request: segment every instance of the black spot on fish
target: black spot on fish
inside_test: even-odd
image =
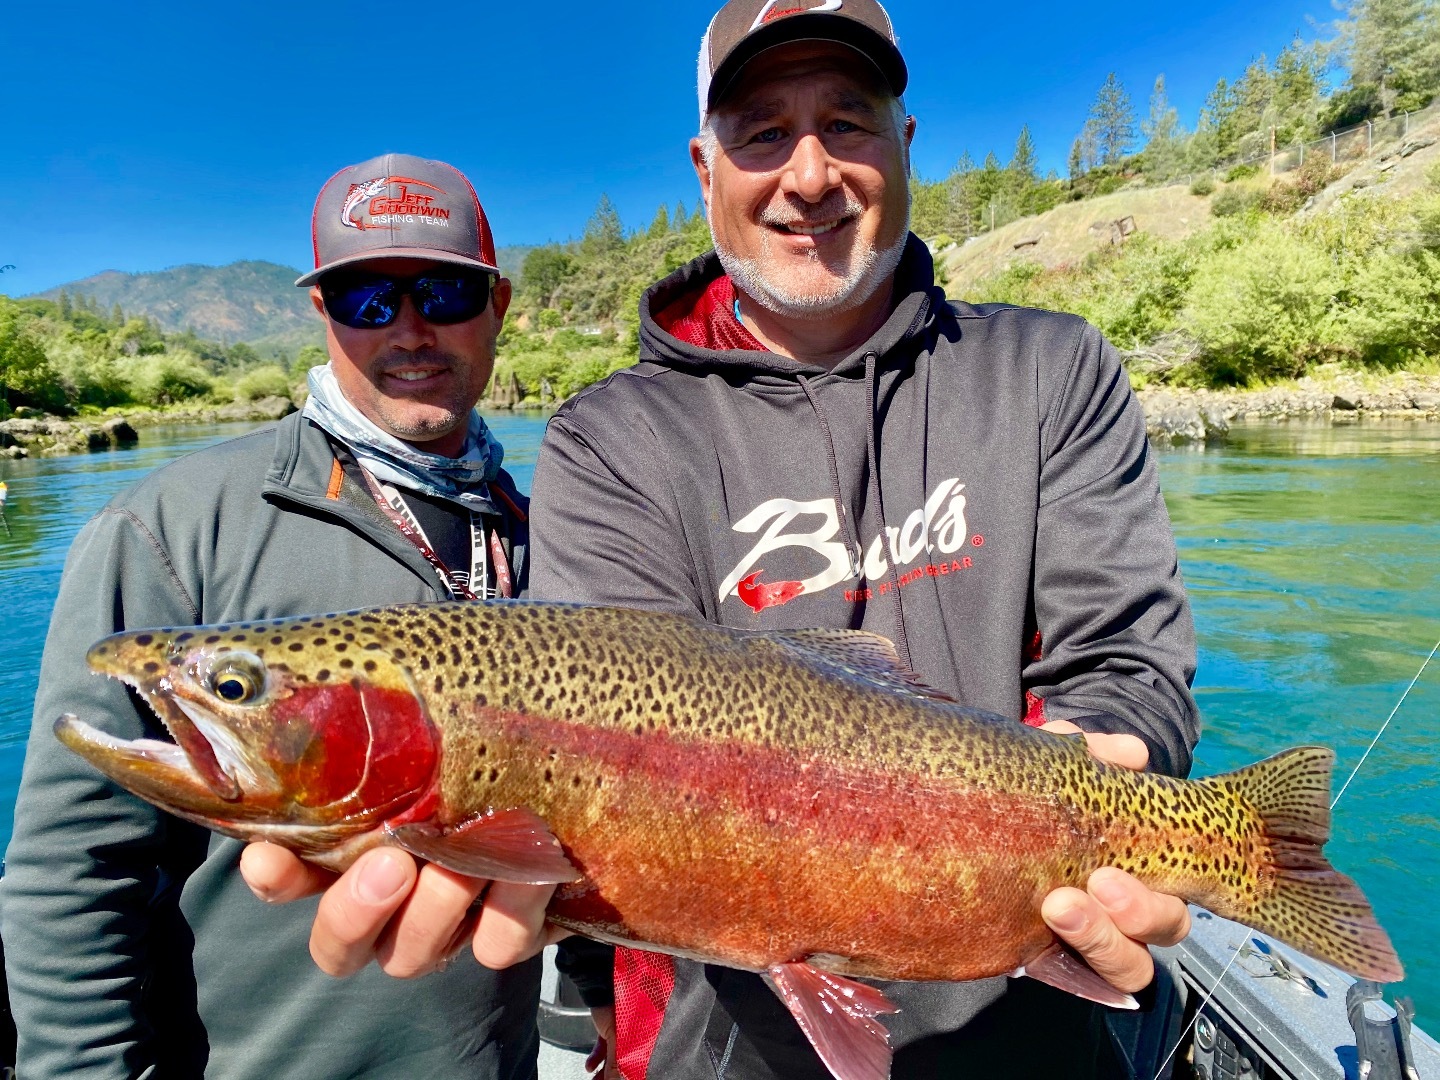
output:
[[[191,632],[184,632],[179,635],[176,640],[180,645],[191,640],[195,635]]]
[[[547,767],[544,772],[544,781],[548,784],[553,782],[553,770]]]
[[[372,660],[366,660],[363,665],[366,672],[373,673],[377,668],[376,662]]]
[[[489,770],[488,779],[491,784],[495,783],[499,777],[499,772],[498,768],[493,767]]]
[[[339,666],[343,669],[348,670],[354,668],[354,661],[348,658],[340,659]]]
[[[215,644],[221,641],[221,637],[218,635],[210,635],[204,640],[204,644]]]
[[[143,670],[148,674],[152,674],[160,670],[160,666],[157,662],[149,661],[144,664]]]
[[[327,669],[321,669],[316,675],[316,681],[321,682],[329,681],[331,675],[330,671]]]
[[[443,692],[444,684],[443,676],[437,674],[434,681],[434,690],[437,694]]]
[[[270,639],[270,644],[273,646],[278,646],[282,644],[284,640],[283,637],[277,635]]]
[[[300,642],[292,642],[288,648],[290,652],[301,652],[304,648],[304,644]]]

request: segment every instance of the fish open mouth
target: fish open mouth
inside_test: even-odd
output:
[[[197,768],[193,756],[181,745],[153,739],[124,740],[106,733],[70,714],[61,715],[53,727],[58,740],[113,780],[145,799],[177,815],[210,824],[216,820],[264,820],[268,815],[264,807],[250,800],[251,792],[239,792],[232,798],[214,786],[211,777]]]

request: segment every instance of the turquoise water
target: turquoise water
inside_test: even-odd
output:
[[[1207,724],[1197,755],[1197,775],[1223,771],[1299,743],[1325,743],[1338,751],[1336,788],[1355,766],[1440,634],[1440,425],[1350,426],[1275,425],[1238,430],[1224,447],[1161,454],[1161,472],[1196,617],[1201,653],[1196,686]],[[1397,715],[1336,808],[1335,838],[1327,850],[1337,866],[1358,878],[1407,964],[1409,979],[1399,990],[1415,997],[1421,1024],[1440,1032],[1440,967],[1428,937],[1430,907],[1440,878],[1440,662],[1439,657]],[[9,625],[0,676],[0,841],[8,837],[43,639],[67,544],[81,524],[117,490],[172,457],[245,430],[235,427],[147,429],[141,446],[130,451],[24,462],[0,462],[0,475],[12,488],[7,515],[14,536],[0,535],[0,577]],[[507,448],[507,465],[527,491],[544,422],[538,417],[502,415],[490,419]]]

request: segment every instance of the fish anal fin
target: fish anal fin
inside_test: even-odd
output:
[[[903,665],[892,641],[882,636],[863,631],[824,629],[801,629],[766,632],[759,635],[818,660],[829,668],[914,695],[946,701],[955,701],[951,696],[924,683],[919,676]]]
[[[1320,850],[1331,834],[1330,792],[1334,755],[1328,747],[1306,746],[1288,750],[1251,766],[1200,782],[1235,792],[1260,816],[1274,871],[1270,886],[1248,911],[1222,912],[1302,951],[1361,978],[1382,982],[1400,981],[1404,971],[1386,932],[1379,926],[1369,902],[1352,879],[1334,869]]]
[[[1046,949],[1012,973],[1012,977],[1027,976],[1066,992],[1110,1007],[1133,1010],[1138,1008],[1138,1003],[1134,997],[1118,990],[1108,983],[1076,954],[1058,942],[1053,942]]]
[[[420,858],[470,877],[524,884],[557,884],[577,881],[582,878],[543,819],[529,810],[518,808],[482,814],[449,827],[418,823],[387,827],[386,832],[394,843]]]
[[[879,989],[818,969],[803,961],[773,965],[767,972],[767,980],[784,1003],[823,1062],[837,1080],[889,1080],[892,1054],[888,1031],[876,1016],[899,1011]]]

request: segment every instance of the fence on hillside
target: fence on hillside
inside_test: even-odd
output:
[[[1370,121],[1310,142],[1276,149],[1273,155],[1269,153],[1251,159],[1249,163],[1270,162],[1270,173],[1276,175],[1296,170],[1317,155],[1333,164],[1359,160],[1372,156],[1378,147],[1393,142],[1403,145],[1412,134],[1440,115],[1440,101],[1415,112],[1406,112],[1390,118]]]

